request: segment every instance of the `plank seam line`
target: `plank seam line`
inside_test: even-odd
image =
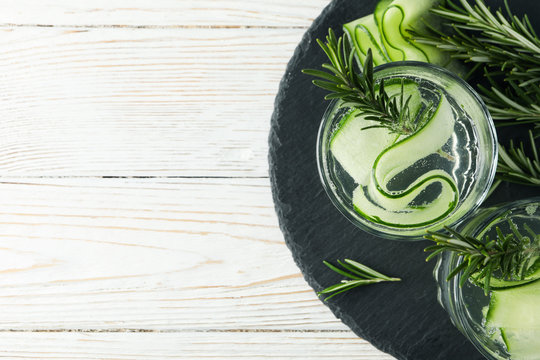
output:
[[[205,330],[197,329],[162,329],[158,330],[150,329],[122,328],[115,329],[0,329],[0,333],[27,333],[31,332],[38,333],[90,333],[122,333],[126,332],[131,333],[210,333],[350,333],[352,330],[337,330],[323,329],[319,330],[311,329],[209,329]]]
[[[106,176],[90,175],[86,176],[84,175],[80,176],[58,175],[59,176],[51,175],[46,175],[42,176],[38,175],[0,175],[0,182],[3,182],[3,179],[268,179],[270,176],[188,176],[190,175],[182,176],[152,176],[122,175],[114,176],[104,175]]]
[[[17,28],[29,28],[33,27],[40,28],[64,28],[71,29],[69,28],[84,29],[102,29],[106,28],[117,29],[308,29],[308,26],[300,25],[281,26],[277,25],[167,25],[147,24],[143,25],[101,24],[42,24],[38,23],[30,24],[0,23],[0,27]]]

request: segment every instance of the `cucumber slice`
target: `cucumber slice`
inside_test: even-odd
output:
[[[383,44],[385,47],[392,61],[402,61],[408,58],[414,58],[415,60],[426,61],[426,57],[424,57],[419,60],[417,56],[406,56],[405,49],[408,52],[414,51],[407,48],[411,45],[402,37],[402,29],[404,17],[403,10],[401,7],[392,6],[383,12],[381,17],[378,22]]]
[[[379,0],[375,8],[374,14],[373,14],[376,20],[376,21],[378,25],[378,19],[382,18],[382,15],[384,12],[391,4],[394,0]]]
[[[422,31],[425,27],[424,21],[430,19],[429,10],[438,4],[441,0],[397,0],[391,1],[385,0],[381,0],[377,6],[374,15],[381,35],[382,45],[387,51],[392,61],[409,60],[423,61],[441,65],[447,65],[450,59],[448,55],[435,47],[415,42],[407,31],[413,28],[417,31]]]
[[[413,60],[430,62],[431,60],[425,52],[426,47],[412,42],[409,35],[406,30],[422,24],[422,17],[424,17],[429,13],[429,9],[433,8],[440,0],[414,0],[414,4],[412,0],[394,0],[382,14],[382,16],[378,21],[380,25],[379,30],[382,36],[383,42],[389,53],[392,60]]]
[[[504,289],[522,286],[537,281],[540,277],[540,273],[535,276],[535,277],[528,278],[521,280],[511,281],[501,280],[503,279],[492,278],[490,281],[490,287],[495,290],[500,289]]]
[[[522,286],[536,281],[540,279],[540,269],[538,269],[530,275],[525,276],[523,280],[517,280],[513,281],[505,280],[494,277],[490,278],[490,287],[495,290],[500,289],[505,289]]]
[[[352,201],[355,211],[364,217],[374,222],[400,228],[408,228],[429,225],[445,217],[452,212],[457,205],[458,195],[457,185],[449,174],[441,170],[431,170],[417,177],[403,190],[396,192],[390,191],[387,186],[394,177],[424,158],[438,151],[452,135],[454,126],[452,110],[447,99],[441,95],[438,106],[433,115],[419,131],[407,137],[392,134],[385,128],[365,128],[378,123],[366,120],[357,110],[349,112],[342,120],[339,127],[334,133],[330,143],[330,150],[334,157],[359,186],[353,191]],[[405,97],[410,97],[409,106],[411,114],[418,115],[425,107],[423,100],[416,83],[409,81],[403,84]],[[437,197],[426,204],[416,204],[415,202],[427,187],[435,183],[439,184],[440,189]],[[385,90],[391,98],[401,93],[401,79],[385,82]]]
[[[501,328],[500,330],[502,338],[513,360],[539,360],[540,347],[539,342],[540,331],[535,330],[529,331],[525,331],[520,328]]]
[[[370,194],[366,197],[365,188],[360,187],[356,189],[353,194],[353,202],[355,210],[364,217],[376,223],[402,229],[426,226],[430,225],[444,218],[453,211],[457,203],[457,201],[454,195],[457,191],[455,185],[447,179],[448,174],[440,172],[434,174],[430,172],[419,179],[419,182],[401,197],[391,198],[385,198],[385,195],[379,196],[375,195],[369,186],[367,189]],[[410,206],[409,204],[428,186],[435,182],[439,182],[443,184],[443,188],[440,196],[431,203],[420,206]],[[380,207],[379,204],[385,206],[385,208]],[[376,199],[371,201],[369,198]]]
[[[422,128],[412,135],[395,143],[380,153],[373,165],[372,178],[368,185],[355,190],[353,194],[353,204],[357,212],[369,220],[386,225],[401,228],[409,228],[429,225],[442,219],[451,213],[457,205],[458,199],[458,190],[453,178],[445,172],[440,170],[431,170],[416,179],[406,189],[396,192],[390,191],[386,186],[394,177],[420,160],[436,152],[446,143],[453,133],[454,122],[447,120],[453,118],[451,106],[445,96],[441,96],[438,106],[433,116]],[[413,202],[421,192],[433,183],[439,183],[441,188],[439,196],[429,203],[421,206],[411,206]]]
[[[391,61],[382,45],[382,42],[378,27],[372,14],[369,15],[344,25],[344,30],[349,36],[356,51],[357,58],[363,66],[368,49],[372,50],[373,61],[374,65],[378,65],[389,62]]]
[[[378,122],[367,120],[363,117],[358,110],[354,110],[346,114],[341,121],[338,129],[334,131],[330,144],[330,150],[335,158],[343,168],[354,180],[358,184],[367,184],[370,178],[373,165],[376,159],[382,151],[395,142],[399,136],[389,133],[387,129],[381,128],[376,128],[364,129],[367,127],[377,125]],[[404,84],[404,93],[413,95],[409,103],[410,110],[412,114],[417,114],[422,105],[421,97],[414,82],[410,81]],[[386,93],[390,96],[394,96],[401,93],[401,82],[395,82],[385,86]]]
[[[452,69],[457,73],[465,73],[463,66],[451,59],[449,55],[436,47],[415,42],[407,31],[411,29],[421,32],[426,28],[424,21],[429,21],[431,17],[428,11],[442,1],[440,0],[381,0],[377,3],[374,13],[348,23],[343,26],[344,31],[348,33],[351,42],[356,51],[356,59],[363,65],[368,48],[372,49],[374,64],[378,65],[394,61],[409,60],[425,61]],[[441,25],[432,22],[431,26],[436,28]]]
[[[346,172],[352,177],[357,184],[363,184],[368,182],[370,177],[372,167],[374,162],[377,157],[383,150],[394,142],[396,138],[396,134],[390,134],[386,129],[380,128],[375,128],[365,129],[366,127],[375,125],[378,123],[363,118],[357,109],[348,113],[343,119],[338,130],[336,130],[330,143],[330,150],[335,158]]]
[[[344,30],[348,35],[356,51],[359,62],[363,65],[368,48],[372,49],[374,65],[378,65],[392,61],[413,60],[428,62],[444,66],[449,64],[450,58],[447,54],[433,46],[417,43],[413,41],[407,30],[414,28],[418,31],[422,31],[425,27],[423,20],[429,19],[429,10],[437,5],[442,0],[381,0],[377,3],[374,13],[348,23],[343,26]]]
[[[494,334],[500,333],[510,355],[513,360],[530,360],[539,358],[540,350],[540,281],[535,281],[526,285],[500,290],[496,290],[492,292],[488,310],[486,316],[486,327],[494,332]]]

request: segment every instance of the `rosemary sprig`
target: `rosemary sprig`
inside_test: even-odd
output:
[[[459,0],[460,6],[449,0],[447,7],[441,6],[431,12],[451,22],[445,24],[453,29],[453,34],[449,36],[442,31],[428,26],[433,31],[426,33],[412,32],[416,41],[434,46],[451,53],[454,58],[475,64],[472,72],[481,69],[489,85],[478,85],[492,116],[497,122],[498,127],[514,125],[516,121],[535,124],[535,134],[540,133],[540,82],[540,42],[526,14],[521,20],[511,13],[507,0],[505,0],[506,15],[500,10],[493,12],[486,6],[483,0],[475,0],[475,5],[471,6],[467,0]],[[533,157],[526,156],[522,142],[518,148],[512,141],[507,148],[499,144],[499,161],[497,169],[497,181],[492,188],[493,191],[502,180],[521,184],[540,186],[540,165],[534,139],[531,132],[529,134]]]
[[[511,13],[507,0],[505,0],[506,16],[500,9],[494,13],[486,6],[483,0],[475,0],[475,5],[471,6],[467,0],[459,0],[460,7],[449,0],[448,7],[442,6],[431,11],[442,18],[451,21],[445,24],[453,29],[453,34],[449,36],[444,32],[429,26],[431,33],[413,31],[413,35],[418,42],[435,46],[442,50],[450,52],[452,57],[468,62],[476,63],[473,70],[481,70],[489,83],[488,87],[479,85],[483,98],[498,126],[509,125],[515,120],[525,123],[534,123],[540,126],[540,81],[540,41],[526,15],[521,19]],[[495,80],[502,77],[503,83]]]
[[[520,184],[540,186],[540,161],[534,139],[533,132],[529,129],[529,140],[532,151],[532,156],[528,156],[525,151],[523,142],[520,142],[519,147],[515,146],[513,141],[511,139],[508,149],[501,145],[499,145],[499,157],[496,176],[499,180],[512,182]]]
[[[386,128],[391,132],[401,134],[412,134],[425,123],[425,115],[412,120],[408,105],[411,97],[404,99],[402,82],[401,95],[389,97],[384,89],[384,82],[380,82],[377,91],[373,75],[373,61],[371,49],[368,50],[362,71],[355,69],[354,51],[348,38],[337,37],[331,28],[328,33],[325,43],[317,39],[318,44],[326,54],[330,62],[322,65],[326,71],[311,69],[304,69],[303,73],[320,78],[321,79],[313,80],[313,84],[330,92],[324,99],[339,99],[343,101],[345,106],[359,109],[366,120],[375,121],[379,124],[365,128]]]
[[[450,234],[429,231],[425,238],[437,244],[427,247],[424,251],[431,252],[426,261],[430,260],[440,253],[446,251],[454,252],[463,257],[463,261],[448,274],[447,281],[462,271],[462,275],[459,283],[461,287],[469,278],[482,287],[486,295],[490,292],[490,282],[493,274],[497,273],[497,277],[507,280],[522,280],[529,270],[536,262],[540,253],[540,247],[538,243],[538,236],[528,226],[524,226],[529,236],[522,235],[514,224],[509,221],[511,233],[503,234],[499,227],[496,227],[497,237],[491,240],[487,234],[482,240],[469,236],[465,236],[452,229],[444,227]]]
[[[322,262],[332,270],[350,279],[351,280],[343,280],[339,283],[326,288],[318,293],[319,296],[334,293],[331,295],[326,297],[325,301],[339,294],[357,287],[387,281],[399,281],[402,279],[389,277],[374,270],[360,263],[346,258],[344,261],[338,260],[337,262],[342,268],[337,267],[326,261]]]

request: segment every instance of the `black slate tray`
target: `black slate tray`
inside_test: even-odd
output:
[[[317,171],[315,153],[316,136],[320,120],[328,104],[323,99],[325,92],[312,86],[310,78],[299,71],[304,68],[318,68],[326,59],[314,40],[326,36],[329,26],[338,31],[343,23],[371,13],[377,0],[334,0],[313,23],[298,46],[282,79],[271,122],[269,159],[272,190],[279,222],[287,244],[308,283],[317,291],[340,280],[340,276],[327,269],[321,261],[348,258],[357,260],[386,274],[401,277],[403,282],[374,285],[358,289],[335,297],[324,304],[359,336],[369,341],[379,349],[403,360],[478,360],[483,358],[451,323],[447,315],[438,303],[435,281],[432,276],[434,262],[426,263],[424,249],[427,245],[425,241],[407,242],[384,240],[363,232],[347,221],[331,203],[320,183]],[[501,185],[485,204],[492,204],[540,195],[540,189],[513,185]],[[511,0],[511,7],[517,15],[527,12],[536,28],[540,29],[538,16],[540,2],[528,0]],[[500,133],[500,140],[517,135],[520,129],[514,128]],[[493,7],[500,7],[503,1],[487,0],[487,4]]]

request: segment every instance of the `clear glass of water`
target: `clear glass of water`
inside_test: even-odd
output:
[[[419,95],[415,101],[420,104],[418,114],[431,114],[431,120],[412,135],[397,135],[380,128],[362,129],[364,119],[339,101],[332,102],[325,113],[320,126],[317,144],[317,158],[320,177],[324,188],[333,203],[346,218],[363,230],[382,237],[401,240],[418,240],[428,229],[435,230],[447,225],[455,225],[474,211],[485,198],[494,178],[497,159],[497,143],[494,125],[485,105],[475,91],[464,81],[452,73],[438,66],[420,62],[394,62],[377,67],[374,72],[375,81],[379,84],[384,81],[386,90],[403,82],[405,88],[412,86]]]
[[[483,289],[469,281],[465,282],[463,287],[458,286],[461,278],[461,273],[447,282],[446,278],[451,270],[462,262],[462,258],[454,253],[445,252],[439,259],[434,273],[438,288],[438,300],[449,315],[453,323],[474,345],[488,360],[503,360],[512,359],[506,348],[504,341],[496,330],[486,325],[486,315],[487,307],[490,303],[490,294],[486,296]],[[493,239],[496,235],[496,227],[500,228],[503,234],[511,233],[509,222],[513,223],[520,232],[524,232],[525,224],[535,233],[540,233],[540,197],[522,200],[478,210],[470,220],[462,225],[461,234],[479,238],[488,235]],[[538,354],[534,359],[540,359],[540,354]]]

